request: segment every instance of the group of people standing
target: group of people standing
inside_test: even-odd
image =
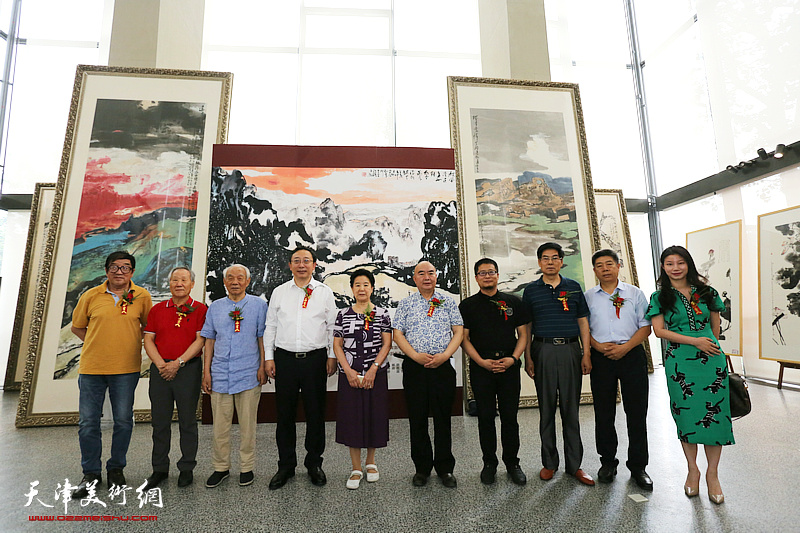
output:
[[[689,469],[684,489],[689,498],[699,493],[700,472],[696,462],[698,443],[706,446],[708,495],[716,504],[724,501],[717,473],[722,445],[733,443],[728,399],[726,360],[718,345],[720,298],[698,273],[686,249],[672,246],[662,253],[659,289],[649,302],[639,288],[619,281],[619,257],[611,250],[597,251],[591,259],[599,284],[584,293],[579,283],[560,274],[565,253],[558,243],[545,243],[536,252],[542,276],[525,288],[522,298],[498,291],[499,269],[494,259],[482,258],[473,267],[479,291],[458,304],[436,287],[437,269],[427,260],[415,265],[412,279],[418,290],[400,302],[393,318],[370,300],[377,280],[369,269],[358,269],[349,274],[354,304],[338,310],[332,290],[313,278],[317,260],[314,249],[300,245],[290,255],[291,279],[274,290],[268,302],[246,293],[251,274],[245,265],[231,265],[222,273],[227,295],[207,306],[190,298],[195,275],[188,267],[176,267],[169,275],[171,298],[154,306],[147,291],[131,282],[136,260],[127,252],[114,252],[106,259],[106,282],[82,294],[73,314],[72,330],[84,343],[80,364],[79,437],[84,477],[73,497],[86,497],[101,481],[100,413],[108,389],[114,418],[111,456],[106,465],[108,485],[125,485],[123,470],[133,424],[133,395],[139,378],[142,335],[149,359],[153,435],[152,472],[146,488],[154,488],[168,478],[172,412],[177,406],[180,434],[179,487],[192,484],[198,446],[196,412],[200,389],[210,394],[213,420],[212,463],[214,470],[205,485],[213,489],[231,475],[230,433],[235,406],[240,428],[240,486],[254,483],[256,423],[262,384],[274,379],[277,422],[278,470],[268,483],[271,491],[282,487],[296,474],[296,404],[302,394],[306,423],[304,466],[313,485],[322,486],[328,481],[322,467],[325,443],[326,381],[338,370],[336,442],[348,446],[353,467],[345,486],[352,489],[380,479],[375,453],[389,441],[388,358],[393,341],[402,352],[403,384],[409,421],[414,486],[425,486],[434,470],[445,487],[456,488],[450,423],[456,390],[455,353],[460,346],[469,358],[469,376],[476,403],[483,464],[481,483],[495,483],[498,465],[495,417],[499,412],[503,462],[511,482],[525,486],[527,479],[520,466],[518,410],[523,356],[526,372],[535,382],[540,413],[541,480],[552,480],[560,464],[555,431],[556,407],[560,410],[564,440],[565,472],[587,486],[595,480],[581,469],[583,454],[578,415],[582,375],[590,374],[594,400],[596,444],[602,463],[596,478],[609,484],[617,473],[616,396],[619,382],[627,421],[629,447],[626,465],[639,488],[652,491],[653,483],[645,469],[648,463],[647,426],[648,391],[647,358],[642,345],[652,330],[670,343],[665,359],[672,410]],[[428,416],[433,416],[433,443],[428,428]],[[362,467],[362,449],[368,450]]]

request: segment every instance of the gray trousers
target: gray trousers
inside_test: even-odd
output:
[[[149,394],[151,405],[153,450],[152,455],[152,464],[154,472],[169,472],[169,454],[171,442],[171,426],[174,406],[177,407],[181,451],[182,455],[176,465],[180,471],[193,470],[196,465],[196,457],[198,446],[197,410],[202,378],[202,365],[199,357],[195,357],[180,370],[172,381],[167,381],[162,378],[154,364],[151,364]]]
[[[531,349],[535,375],[534,379],[539,404],[540,418],[539,428],[540,432],[542,463],[545,468],[553,470],[559,469],[559,457],[556,445],[555,420],[556,407],[559,403],[562,424],[566,472],[573,475],[581,466],[583,451],[580,432],[578,412],[582,377],[580,363],[582,355],[582,350],[579,342],[561,345],[533,341]]]

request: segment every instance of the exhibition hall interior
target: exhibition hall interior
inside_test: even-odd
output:
[[[800,388],[800,0],[0,0],[0,370],[0,467],[2,531],[146,529],[152,521],[169,531],[796,531]],[[256,360],[244,388],[222,390],[218,365],[237,356],[243,342]],[[320,353],[314,388],[300,379],[302,401],[277,384],[295,371],[305,375]],[[378,344],[360,375],[348,346],[357,323],[365,351]],[[182,328],[188,347],[167,358],[160,343]],[[87,457],[100,450],[103,464],[97,491],[79,492],[97,469]],[[351,444],[359,424],[389,433]],[[132,371],[114,362],[127,342],[134,346]],[[328,319],[306,319],[325,297]],[[163,334],[152,317],[178,316]],[[618,333],[621,314],[633,317],[631,333]],[[98,403],[88,408],[90,388],[103,381]],[[298,287],[296,316],[288,312],[288,293]],[[132,412],[135,422],[128,438],[119,421]],[[475,317],[482,294],[492,320]],[[360,445],[371,450],[362,472],[357,454]],[[121,393],[120,375],[136,386]],[[111,302],[102,316],[93,301]],[[432,468],[419,447],[431,449]]]

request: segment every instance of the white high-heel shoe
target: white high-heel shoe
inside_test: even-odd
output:
[[[718,505],[723,503],[724,501],[724,495],[722,494],[711,494],[710,491],[708,495],[710,500],[710,501],[714,502],[713,503]]]

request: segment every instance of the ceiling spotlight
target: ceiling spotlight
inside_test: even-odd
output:
[[[748,164],[744,161],[742,161],[736,166],[741,169],[745,167]]]
[[[725,169],[734,173],[737,173],[739,169],[737,167],[730,165],[728,165]]]
[[[774,153],[774,157],[776,158],[780,158],[784,157],[785,152],[786,148],[784,144],[778,144]]]
[[[759,148],[757,151],[759,157],[763,160],[764,160],[768,159],[769,155],[764,148]]]

